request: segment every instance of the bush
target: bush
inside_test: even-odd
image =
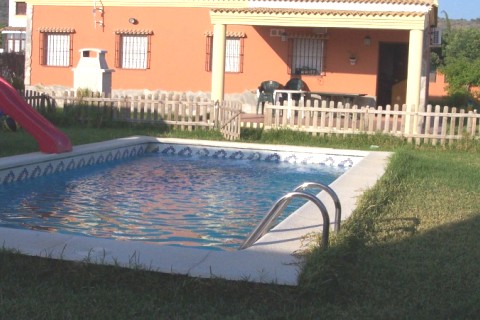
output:
[[[455,107],[466,110],[477,109],[480,107],[480,103],[473,95],[473,94],[466,89],[462,90],[460,90],[456,91],[446,98],[446,105],[450,107]]]
[[[461,109],[467,110],[469,111],[474,109],[478,111],[480,108],[480,96],[475,92],[472,93],[465,89],[466,90],[462,90],[456,91],[448,96],[442,98],[437,100],[430,100],[429,103],[434,106],[438,105],[442,106],[455,107]]]
[[[62,121],[64,125],[74,125],[79,124],[87,127],[91,127],[100,128],[105,126],[113,122],[113,108],[106,106],[100,107],[94,106],[84,103],[81,103],[73,105],[65,105],[63,111],[63,117]]]
[[[8,52],[0,54],[0,76],[10,83],[11,83],[14,88],[18,90],[24,90],[24,75],[25,57],[24,53]]]

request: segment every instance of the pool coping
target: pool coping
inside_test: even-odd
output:
[[[305,236],[322,229],[322,220],[320,212],[311,203],[307,203],[250,247],[240,251],[215,251],[202,249],[161,245],[141,242],[111,240],[17,229],[0,228],[0,242],[4,248],[14,249],[24,254],[66,260],[118,265],[123,267],[142,268],[147,270],[209,278],[219,278],[286,285],[297,285],[301,261],[298,254],[307,244]],[[88,154],[128,146],[147,145],[154,143],[192,144],[202,146],[287,151],[340,155],[363,156],[362,160],[356,164],[330,185],[339,197],[342,207],[342,220],[347,219],[354,210],[357,198],[366,190],[372,187],[383,174],[391,153],[378,151],[363,151],[247,143],[136,136],[74,147],[72,153],[54,154],[33,153],[11,157],[0,158],[0,168],[11,168],[43,161],[60,161],[79,154]],[[323,191],[317,194],[327,207],[332,224],[335,210],[333,202]]]

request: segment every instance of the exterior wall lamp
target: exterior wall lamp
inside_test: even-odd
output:
[[[357,61],[357,56],[354,54],[350,54],[349,59],[350,65],[355,65]]]
[[[363,42],[365,46],[370,46],[371,44],[371,37],[367,35],[366,37],[365,35]]]
[[[135,25],[138,24],[138,20],[134,18],[129,18],[128,22],[131,24]]]

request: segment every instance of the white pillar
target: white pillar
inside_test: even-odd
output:
[[[225,60],[226,33],[226,26],[222,24],[215,24],[214,27],[213,45],[212,54],[213,52],[212,61],[212,76],[211,93],[211,97],[212,101],[217,101],[222,102],[224,97],[224,82]]]
[[[26,88],[31,85],[31,76],[32,54],[32,41],[33,29],[32,24],[33,10],[33,5],[27,3],[27,13],[26,11],[27,19],[26,27],[25,46],[25,56],[24,79],[24,84]]]
[[[420,102],[422,67],[423,46],[424,36],[424,30],[410,30],[409,41],[408,66],[406,101],[407,111],[418,111]],[[407,117],[405,124],[405,133],[410,133],[413,128],[412,132],[415,133],[417,129],[415,123],[411,123],[410,117]]]

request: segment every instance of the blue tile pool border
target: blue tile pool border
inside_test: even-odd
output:
[[[158,152],[166,155],[175,156],[193,157],[245,161],[285,162],[299,164],[317,164],[323,166],[350,168],[361,160],[362,156],[354,155],[337,155],[329,153],[312,153],[296,151],[291,151],[237,148],[206,145],[201,146],[191,143],[176,143],[164,142],[148,137],[134,137],[130,138],[113,140],[112,144],[100,148],[98,144],[91,144],[78,147],[71,153],[53,155],[37,153],[4,158],[0,158],[0,184],[5,184],[23,181],[39,177],[113,161],[141,156],[149,152]]]
[[[150,144],[141,142],[140,144],[120,147],[112,149],[77,153],[73,152],[71,155],[61,154],[56,156],[47,155],[43,158],[36,154],[30,154],[25,156],[30,156],[31,162],[26,161],[22,161],[18,163],[12,163],[9,165],[3,164],[0,157],[0,184],[5,184],[17,182],[57,173],[81,168],[100,164],[106,162],[140,156],[146,153]]]

